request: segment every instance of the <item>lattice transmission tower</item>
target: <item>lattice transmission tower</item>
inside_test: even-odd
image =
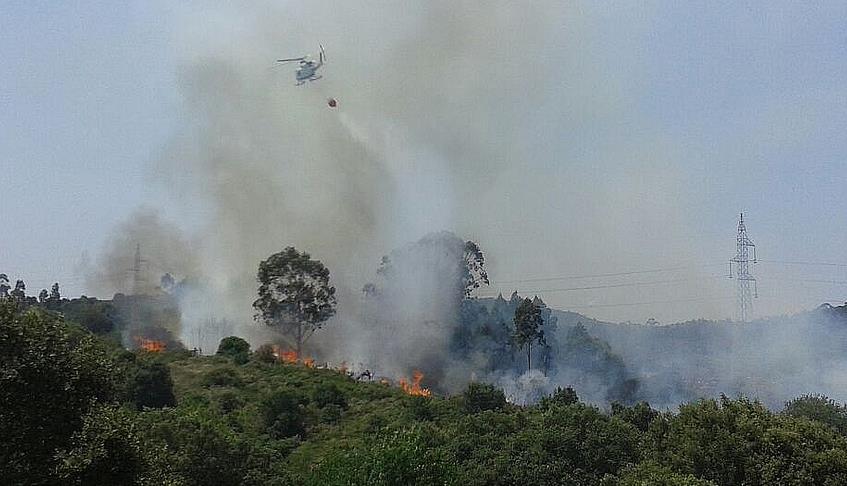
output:
[[[741,213],[737,229],[737,236],[736,241],[737,247],[735,256],[730,260],[729,271],[729,277],[733,279],[733,263],[735,267],[735,277],[737,281],[737,319],[742,322],[746,322],[752,314],[753,308],[752,299],[758,297],[757,292],[756,278],[750,274],[750,263],[757,263],[755,244],[748,237],[743,218],[743,213]],[[752,252],[752,261],[750,258]]]
[[[146,279],[141,265],[148,262],[142,258],[141,255],[140,243],[137,243],[133,264],[133,267],[129,270],[132,275],[132,289],[133,295],[141,295],[146,289]]]

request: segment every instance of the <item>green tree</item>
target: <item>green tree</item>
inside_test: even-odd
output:
[[[621,473],[619,478],[611,477],[602,481],[601,486],[717,486],[712,482],[707,480],[699,479],[692,475],[685,475],[676,473],[669,469],[653,462],[647,461],[627,468]]]
[[[264,363],[275,363],[279,361],[278,357],[276,356],[274,346],[271,344],[261,344],[256,350],[253,354],[253,360]]]
[[[147,471],[148,466],[143,447],[137,432],[137,426],[130,412],[118,406],[98,406],[84,417],[81,430],[74,435],[71,448],[58,453],[59,463],[57,475],[62,484],[123,484],[138,484]]]
[[[532,343],[536,342],[542,345],[546,342],[544,337],[543,326],[544,323],[542,315],[541,308],[535,305],[531,299],[525,298],[518,306],[515,311],[513,341],[516,346],[520,349],[527,348],[527,370],[531,369]]]
[[[312,394],[312,400],[318,407],[323,408],[329,405],[334,405],[342,409],[347,409],[347,401],[346,397],[336,384],[330,382],[328,383],[321,383],[316,386]]]
[[[26,297],[26,286],[24,280],[17,280],[15,286],[14,290],[11,291],[10,294],[11,297],[19,302],[23,302]]]
[[[10,283],[8,276],[4,273],[0,273],[0,298],[9,297]]]
[[[145,408],[153,408],[172,407],[176,405],[176,400],[173,389],[173,383],[168,366],[164,363],[158,361],[142,360],[137,360],[130,374],[128,382],[128,397],[138,410]]]
[[[291,246],[282,251],[274,254],[260,264],[257,277],[259,283],[258,298],[253,305],[257,312],[255,318],[270,326],[280,329],[283,334],[289,336],[294,342],[298,356],[302,351],[302,346],[335,312],[336,301],[335,288],[330,285],[330,272],[320,261],[311,259],[308,253],[298,251]]]
[[[232,336],[221,339],[216,355],[225,356],[231,358],[236,364],[244,364],[249,360],[250,350],[250,344],[245,340],[236,336]]]
[[[651,422],[659,416],[659,412],[651,408],[648,402],[642,401],[630,407],[617,402],[612,402],[611,407],[612,416],[617,417],[633,425],[642,432],[646,432]]]
[[[831,426],[836,430],[843,435],[847,435],[847,407],[846,407],[823,395],[808,394],[796,398],[786,403],[783,413],[789,416],[796,417],[803,417],[821,422]]]
[[[463,393],[463,405],[466,412],[471,413],[477,413],[490,410],[500,410],[504,408],[506,404],[505,394],[502,390],[486,383],[481,383],[471,382]]]
[[[60,289],[58,282],[57,282],[52,285],[49,296],[49,300],[52,304],[57,305],[61,302],[61,298]]]
[[[263,460],[250,443],[241,439],[221,418],[205,407],[190,406],[147,412],[142,415],[145,442],[154,444],[157,448],[167,450],[167,466],[177,474],[180,480],[177,484],[196,486],[232,486],[250,484],[245,480],[251,460]],[[264,466],[268,467],[269,460]]]
[[[387,486],[400,485],[417,486],[458,484],[455,463],[441,444],[433,430],[416,425],[400,430],[382,432],[376,436],[368,438],[364,446],[343,450],[334,450],[302,482],[307,485],[324,486],[359,485]]]
[[[538,405],[540,409],[545,410],[555,406],[566,406],[575,404],[579,402],[578,396],[574,389],[570,387],[560,388],[562,387],[558,387],[552,394],[541,399]]]
[[[484,267],[484,256],[482,251],[477,243],[469,240],[465,242],[464,257],[466,272],[463,278],[465,286],[465,296],[469,298],[474,290],[483,285],[488,285],[489,281],[488,274]]]
[[[84,417],[95,404],[111,402],[115,396],[115,377],[113,364],[102,347],[92,336],[75,331],[53,315],[35,308],[21,314],[15,301],[3,300],[0,304],[0,432],[0,467],[4,484],[42,484],[54,469],[56,452],[69,446],[72,436],[81,429]]]
[[[43,305],[47,304],[49,295],[47,290],[46,289],[42,289],[39,294],[38,299],[39,303]]]
[[[393,251],[388,255],[382,257],[377,273],[393,286],[406,284],[404,276],[413,272],[434,271],[443,279],[442,285],[447,294],[459,301],[470,297],[474,290],[490,283],[485,266],[484,255],[478,244],[470,240],[464,241],[449,231],[429,234],[412,244]],[[373,283],[367,283],[362,289],[366,296],[372,297],[380,295],[384,291]]]
[[[298,397],[289,391],[283,390],[278,390],[264,396],[259,405],[263,426],[271,437],[279,439],[304,434],[304,422],[305,416]]]

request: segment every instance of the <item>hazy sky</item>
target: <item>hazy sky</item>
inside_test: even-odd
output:
[[[81,268],[100,253],[116,228],[139,207],[153,208],[191,232],[210,223],[209,199],[201,195],[221,174],[200,163],[209,178],[183,192],[185,184],[172,183],[180,164],[163,171],[162,160],[174,161],[174,141],[217,105],[233,104],[234,118],[252,114],[202,73],[205,67],[222,67],[244,92],[269,91],[271,106],[258,106],[258,116],[304,143],[274,147],[315,155],[314,135],[327,122],[346,128],[354,138],[379,133],[381,164],[397,195],[371,246],[375,255],[440,228],[480,242],[496,285],[491,290],[537,292],[552,305],[615,321],[730,317],[734,308],[734,282],[721,277],[735,250],[735,226],[741,210],[759,250],[757,315],[789,312],[847,298],[847,267],[786,264],[781,262],[847,263],[844,184],[847,123],[847,3],[839,2],[637,2],[532,2],[525,11],[479,2],[402,2],[355,2],[253,2],[245,13],[237,2],[105,2],[4,1],[0,6],[0,183],[2,194],[0,271],[26,279],[31,294],[57,280],[72,294],[87,292]],[[321,86],[293,87],[291,71],[273,66],[273,58],[313,51],[319,41],[327,45],[329,60]],[[551,281],[514,281],[677,268],[685,270]],[[337,112],[315,102],[327,93],[340,98]],[[258,79],[274,81],[243,88],[243,83]],[[352,265],[375,269],[377,260]],[[279,162],[280,178],[292,166]],[[378,190],[366,185],[344,190]]]

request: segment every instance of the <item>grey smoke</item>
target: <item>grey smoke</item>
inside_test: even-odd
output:
[[[258,344],[272,337],[251,319],[257,263],[290,244],[325,262],[339,291],[340,313],[311,344],[330,359],[378,363],[388,373],[402,373],[438,351],[447,338],[443,315],[424,327],[411,322],[378,336],[368,330],[360,302],[360,287],[371,278],[381,256],[432,231],[447,229],[481,244],[494,279],[619,270],[639,261],[639,268],[661,267],[668,261],[694,261],[702,254],[680,204],[684,176],[672,161],[679,152],[638,115],[634,91],[640,72],[628,60],[639,45],[627,42],[646,20],[633,14],[618,39],[604,37],[604,16],[590,6],[559,2],[481,4],[473,1],[393,2],[321,2],[232,4],[212,1],[176,6],[171,23],[184,105],[179,129],[152,168],[157,181],[172,195],[166,213],[180,224],[169,224],[152,215],[133,217],[119,229],[99,260],[90,290],[104,295],[125,290],[135,242],[140,241],[146,258],[163,262],[164,270],[202,280],[203,286],[183,298],[183,337],[187,345],[214,343],[217,334],[240,333]],[[319,41],[326,45],[329,61],[319,82],[294,88],[292,68],[273,64],[276,57],[315,52]],[[691,303],[667,311],[675,317],[724,314],[720,304]],[[435,274],[418,273],[419,292],[402,300],[441,306],[429,293]],[[610,290],[605,298],[612,302],[650,300],[654,289]],[[444,366],[444,383],[463,383],[475,366]],[[509,379],[518,398],[535,378]],[[697,296],[718,294],[716,281],[699,284]],[[340,101],[335,111],[325,106],[328,96]],[[212,318],[227,321],[227,326],[207,326]]]
[[[197,243],[188,238],[179,226],[163,219],[156,209],[142,208],[128,216],[126,220],[117,226],[94,262],[87,262],[81,270],[86,279],[86,288],[94,295],[110,297],[115,293],[131,293],[135,291],[135,254],[138,246],[141,251],[142,261],[137,270],[140,274],[137,280],[143,285],[139,292],[149,292],[157,287],[163,274],[169,272],[179,279],[189,278],[197,276],[200,270],[199,260],[196,254]]]
[[[185,111],[184,124],[153,168],[157,178],[173,196],[168,213],[200,215],[205,222],[197,233],[199,266],[217,312],[249,328],[257,262],[289,244],[304,249],[330,266],[342,306],[354,307],[358,292],[382,254],[432,231],[465,226],[504,169],[524,157],[526,147],[519,141],[553,81],[542,63],[528,85],[522,57],[543,48],[568,12],[564,8],[555,13],[508,4],[495,8],[481,8],[473,2],[430,3],[416,7],[379,2],[368,9],[346,4],[312,2],[295,6],[258,3],[235,7],[213,2],[205,5],[201,21],[188,9],[176,13],[174,25],[181,63],[179,76]],[[292,69],[272,63],[276,57],[314,51],[319,41],[325,44],[330,61],[320,82],[294,88]],[[329,95],[339,99],[340,108],[331,111],[324,102]]]

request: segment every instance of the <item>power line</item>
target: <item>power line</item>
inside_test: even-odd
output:
[[[774,278],[768,277],[768,280],[781,281],[795,282],[814,283],[821,283],[839,285],[847,285],[847,281],[816,279],[796,279],[778,278],[780,277]]]
[[[569,308],[593,308],[616,307],[648,305],[688,302],[713,301],[726,300],[731,300],[735,297],[716,297],[714,298],[698,298],[678,299],[657,301],[637,302],[624,303],[606,304],[569,305],[562,305],[562,307]]]
[[[564,288],[550,289],[518,290],[524,293],[540,293],[559,292],[578,291],[604,289],[625,287],[629,287],[655,285],[684,282],[712,278],[725,278],[725,276],[716,276],[712,276],[693,278],[671,279],[666,280],[642,282],[634,282],[613,284],[589,286]]]
[[[723,266],[723,263],[711,263],[713,264],[694,265],[670,267],[655,269],[608,273],[590,274],[566,276],[560,276],[544,277],[524,279],[498,280],[494,283],[520,283],[537,282],[561,280],[584,279],[592,278],[609,277],[634,275],[639,274],[660,273],[669,271],[686,270],[694,268],[699,268],[713,266]]]
[[[847,263],[820,262],[813,262],[793,261],[771,260],[758,260],[758,263],[770,263],[790,265],[822,266],[847,267]]]

